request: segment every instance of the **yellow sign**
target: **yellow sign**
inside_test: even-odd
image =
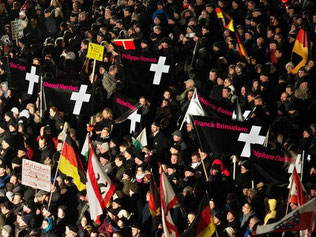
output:
[[[100,61],[103,61],[103,58],[104,46],[97,44],[89,42],[88,48],[87,57],[93,59]]]

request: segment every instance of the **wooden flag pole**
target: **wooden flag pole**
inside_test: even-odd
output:
[[[302,151],[301,160],[301,178],[300,176],[301,181],[301,183],[303,178],[304,164],[305,150]]]
[[[203,168],[206,179],[206,181],[209,181],[206,169],[204,162],[204,159],[202,159],[201,155],[200,155]],[[199,149],[199,153],[201,154],[201,149]]]
[[[53,182],[53,187],[54,187],[56,182],[56,178],[58,173],[60,162],[60,158],[61,158],[64,147],[65,142],[67,135],[66,136],[63,141],[63,145],[60,155],[56,169]],[[52,193],[52,189],[51,187],[49,200],[48,207],[48,211],[50,206],[51,205],[51,201],[53,192]],[[64,125],[65,127],[65,124]]]
[[[293,172],[290,180],[290,187],[287,200],[287,203],[285,217],[288,213],[289,207],[289,202],[292,188],[293,184]],[[282,237],[284,237],[285,233],[286,232],[282,232]]]
[[[95,78],[94,80],[95,75],[96,59],[94,59],[93,63],[93,67],[90,81],[92,84],[92,95],[91,102],[92,100],[91,111],[91,116],[93,116],[94,108],[94,102],[95,86],[95,82],[94,84]]]
[[[233,161],[233,180],[237,179],[236,178],[236,168],[237,158],[234,154],[232,157]]]

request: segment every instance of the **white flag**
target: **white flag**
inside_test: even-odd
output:
[[[99,223],[99,216],[102,215],[104,209],[115,190],[115,186],[111,180],[102,168],[100,164],[91,147],[90,152],[87,175],[87,181],[86,185],[88,201],[89,201],[90,213],[91,219]]]
[[[162,221],[164,233],[166,237],[178,237],[179,235],[178,231],[172,219],[170,210],[177,202],[177,198],[167,177],[165,173],[162,170],[160,178],[160,187],[161,201]]]

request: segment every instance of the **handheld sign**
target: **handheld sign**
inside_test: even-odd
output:
[[[97,44],[89,42],[87,56],[88,58],[100,61],[103,61],[103,58],[104,46]]]
[[[26,159],[23,159],[22,168],[22,184],[28,186],[50,192],[51,176],[51,167],[43,164]]]

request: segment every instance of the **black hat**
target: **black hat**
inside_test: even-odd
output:
[[[250,162],[248,160],[244,160],[241,164],[241,166],[242,166],[248,170],[250,169]]]
[[[155,121],[151,124],[156,126],[159,127],[160,127],[160,125],[159,121]]]
[[[308,127],[303,130],[306,131],[311,137],[313,135],[313,131],[311,127]]]
[[[27,225],[30,225],[32,218],[32,216],[30,215],[24,215],[23,214],[22,219]]]
[[[187,166],[185,169],[185,171],[188,171],[194,173],[195,171],[191,166]]]
[[[214,41],[213,46],[219,48],[220,50],[221,46],[220,42],[215,42]]]
[[[110,160],[110,156],[109,152],[104,152],[106,153],[102,153],[98,156],[101,158],[101,157],[105,159]]]
[[[26,152],[27,152],[27,151],[26,147],[22,146],[20,147],[16,150],[20,150]]]
[[[141,229],[140,225],[136,222],[134,222],[131,226],[131,228],[134,228]]]
[[[78,232],[78,227],[75,225],[68,225],[68,228],[72,231],[76,233]]]
[[[212,169],[216,170],[221,171],[221,168],[219,164],[214,164],[212,167]]]
[[[134,174],[133,170],[129,169],[126,169],[124,172],[124,174],[128,175],[129,177],[133,177],[134,175]]]
[[[170,42],[170,38],[169,37],[165,37],[161,39],[160,43],[165,43],[169,44]]]
[[[303,77],[299,80],[300,84],[306,82],[308,82],[308,78],[307,77]]]
[[[0,128],[2,128],[4,130],[8,129],[7,128],[7,124],[5,122],[1,121],[0,124]]]
[[[149,41],[147,39],[143,39],[142,41],[141,39],[141,43],[149,45]]]
[[[130,154],[131,155],[135,154],[134,153],[134,152],[133,148],[130,147],[126,149],[126,152]]]
[[[3,142],[4,141],[10,145],[12,144],[12,137],[10,136],[6,136],[3,138]]]
[[[34,209],[34,205],[35,206],[33,201],[31,200],[26,200],[24,204],[24,206],[26,206],[32,210]]]
[[[118,204],[118,205],[122,205],[122,203],[123,203],[121,198],[117,198],[112,201]]]
[[[172,179],[170,180],[177,180],[178,182],[179,178],[179,175],[175,173],[173,174],[172,174],[170,178]]]

